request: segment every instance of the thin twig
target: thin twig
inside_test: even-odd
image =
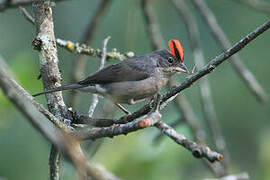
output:
[[[243,4],[251,8],[264,13],[268,13],[269,15],[270,11],[270,4],[267,2],[263,2],[259,0],[233,0],[239,3]]]
[[[159,129],[166,135],[182,146],[188,150],[192,153],[194,157],[199,158],[205,157],[206,158],[211,162],[220,161],[223,159],[223,155],[220,154],[211,150],[210,148],[205,146],[201,146],[187,139],[186,138],[185,136],[178,133],[172,128],[164,123],[162,122],[160,122],[155,125],[158,129]]]
[[[93,35],[96,30],[98,26],[102,21],[102,19],[106,11],[106,10],[111,3],[111,0],[102,0],[99,4],[93,16],[93,18],[91,18],[89,23],[85,31],[82,35],[81,40],[80,38],[80,43],[85,44],[89,44],[91,41],[93,37]],[[70,79],[71,82],[78,82],[82,77],[83,79],[85,66],[86,64],[87,56],[86,56],[82,54],[78,54],[78,55],[74,62],[74,67],[72,70],[71,76]],[[79,97],[76,95],[78,94],[77,91],[71,91],[71,92],[68,99],[69,99],[72,106],[73,107],[77,107],[75,106],[79,104]]]
[[[103,47],[101,59],[100,64],[99,70],[103,69],[105,64],[106,59],[107,45],[108,42],[111,37],[109,35],[103,42]],[[98,103],[98,96],[97,94],[93,94],[92,97],[92,103],[89,108],[88,115],[90,117],[92,117],[94,113],[96,107]]]
[[[209,81],[206,76],[200,80],[200,90],[201,98],[205,119],[210,129],[212,138],[218,151],[224,154],[226,161],[222,161],[224,168],[225,173],[221,175],[225,176],[224,175],[228,174],[226,173],[229,159],[228,149],[227,151],[225,140],[224,140],[220,126],[217,120],[217,116],[215,110],[214,104],[213,103]],[[200,46],[200,40],[199,33],[197,25],[195,18],[191,13],[191,11],[186,4],[184,0],[172,0],[172,1],[178,12],[182,18],[187,28],[195,62],[197,69],[201,69],[204,66],[205,62],[204,56]]]
[[[75,43],[70,41],[68,41],[61,39],[58,38],[57,41],[57,45],[64,48],[69,51],[74,53],[88,55],[92,57],[101,57],[102,53],[103,52],[99,49],[97,49],[91,48],[91,47],[84,44]],[[125,60],[123,59],[129,58],[134,56],[134,53],[132,52],[121,53],[119,52],[115,49],[114,49],[111,51],[106,53],[106,56],[107,60],[112,59]]]
[[[35,20],[27,10],[23,7],[19,6],[19,8],[22,13],[27,20],[34,25],[35,25]]]
[[[222,29],[219,25],[213,13],[208,7],[204,0],[192,0],[193,3],[198,10],[209,27],[213,35],[221,45],[223,48],[225,50],[231,47],[231,44],[226,35]],[[258,82],[255,77],[242,62],[239,56],[235,55],[231,57],[232,61],[230,61],[234,69],[243,80],[248,87],[257,99],[258,100],[263,103],[267,101],[268,98],[266,94],[263,89]]]
[[[182,119],[183,118],[180,118],[170,124],[169,125],[170,127],[175,128],[184,122]],[[154,137],[153,141],[155,144],[159,143],[162,138],[163,136],[164,138],[164,134],[162,132],[158,134]]]

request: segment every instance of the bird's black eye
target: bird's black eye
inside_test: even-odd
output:
[[[173,58],[171,57],[169,57],[168,60],[169,63],[173,63]]]

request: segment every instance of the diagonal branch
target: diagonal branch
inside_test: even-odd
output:
[[[209,27],[213,35],[221,45],[223,48],[225,50],[231,47],[231,44],[226,36],[226,35],[222,29],[219,25],[213,13],[208,7],[204,0],[192,0],[193,3],[198,10]],[[232,61],[230,61],[234,69],[243,80],[251,91],[260,102],[266,102],[267,100],[267,96],[262,88],[252,73],[245,66],[238,55],[235,55],[231,57]]]
[[[239,51],[243,48],[253,40],[255,39],[263,33],[270,28],[270,21],[266,22],[244,37],[238,42],[224,52],[213,59],[201,69],[195,73],[186,78],[184,82],[172,89],[163,96],[161,105],[167,101],[169,99],[175,96],[185,89],[189,87],[195,82],[199,79],[210,73],[217,67],[233,55]],[[137,111],[134,112],[130,115],[126,115],[120,118],[117,122],[118,123],[124,123],[129,122],[139,117],[148,113],[151,109],[149,103],[141,108]]]
[[[187,140],[186,137],[176,132],[174,129],[162,122],[160,122],[155,125],[158,129],[159,129],[166,135],[170,137],[172,139],[177,143],[181,145],[192,153],[194,157],[199,158],[205,157],[209,161],[211,162],[220,161],[223,159],[223,155],[220,154],[211,150],[209,147],[199,145],[194,142]]]

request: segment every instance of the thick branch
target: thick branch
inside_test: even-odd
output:
[[[125,135],[131,132],[132,132],[151,126],[155,125],[157,122],[161,121],[161,115],[159,111],[160,109],[160,105],[161,99],[160,95],[158,95],[155,101],[155,106],[149,114],[142,117],[132,122],[131,122],[124,124],[114,124],[109,127],[99,128],[84,128],[76,132],[74,132],[74,135],[77,136],[82,139],[91,139],[93,140],[98,138],[107,137],[111,137],[111,138],[115,136],[124,134]]]
[[[198,10],[209,27],[213,35],[221,45],[223,48],[225,50],[231,47],[231,44],[226,36],[226,35],[222,29],[217,22],[215,16],[208,7],[204,0],[195,0],[191,1],[193,2],[195,6]],[[267,96],[264,91],[263,89],[258,82],[255,77],[245,66],[238,55],[235,55],[231,57],[232,61],[230,61],[234,69],[243,80],[251,91],[260,102],[266,102],[267,100]]]
[[[54,27],[52,13],[51,5],[52,5],[50,0],[38,0],[33,3],[33,9],[35,17],[36,36],[33,42],[34,49],[39,50],[39,56],[41,67],[41,74],[43,85],[45,90],[57,88],[57,87],[61,86],[61,77],[58,66],[58,59],[56,43],[54,33]],[[57,117],[61,120],[68,119],[72,119],[70,117],[62,96],[62,92],[57,92],[55,93],[47,94],[46,97],[48,107],[50,112],[51,112]],[[50,161],[49,166],[50,164],[50,180],[60,180],[59,170],[60,172],[60,167],[55,166],[62,163],[58,163]],[[59,153],[55,146],[52,146],[50,155],[54,156],[58,156]],[[58,161],[59,159],[56,157],[50,157],[50,160]]]

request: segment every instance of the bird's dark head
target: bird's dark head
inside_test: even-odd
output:
[[[187,73],[189,72],[187,68],[183,62],[184,58],[184,51],[182,46],[178,40],[170,40],[169,43],[170,50],[165,49],[163,50],[157,51],[157,52],[162,58],[159,59],[157,63],[159,67],[162,67],[164,72],[168,73],[169,75],[173,74],[177,72],[183,72]]]

